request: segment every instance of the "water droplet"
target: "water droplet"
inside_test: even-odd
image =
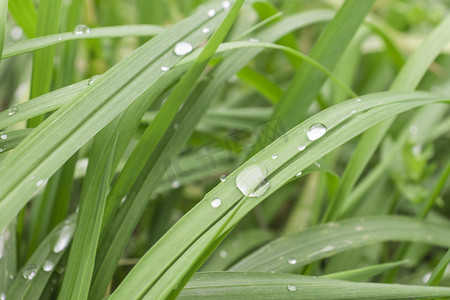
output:
[[[214,208],[218,208],[222,203],[220,199],[218,198],[214,199],[211,201],[211,206]]]
[[[13,115],[19,111],[20,110],[16,107],[12,107],[7,110],[9,116]]]
[[[297,149],[299,150],[297,151],[301,151],[305,150],[306,146],[307,145],[299,145]]]
[[[22,274],[24,278],[24,279],[28,280],[32,280],[35,276],[38,270],[37,266],[33,264],[32,264],[25,266],[23,270]]]
[[[83,24],[81,24],[77,25],[74,29],[73,34],[78,35],[89,34],[90,32],[90,28],[87,26]]]
[[[43,267],[42,267],[44,271],[49,272],[53,270],[55,266],[55,263],[51,260],[46,260],[44,263]]]
[[[270,183],[266,181],[267,171],[263,166],[258,164],[254,164],[249,166],[245,168],[237,175],[236,180],[236,185],[241,192],[246,196],[251,197],[259,197],[263,195],[270,187]]]
[[[62,41],[64,39],[62,37],[58,37],[57,39],[58,41]]]
[[[292,292],[296,292],[298,289],[295,285],[289,284],[288,283],[287,288],[288,290]]]
[[[321,167],[321,164],[318,162],[316,162],[313,164],[319,168]]]
[[[0,137],[0,139],[5,140],[7,139],[7,134],[1,134]]]
[[[46,180],[42,179],[40,179],[40,180],[36,182],[36,187],[40,187],[41,186],[45,183],[46,183]]]
[[[0,153],[4,152],[6,149],[7,148],[0,147]]]
[[[413,136],[417,135],[419,132],[419,127],[416,125],[411,125],[409,129],[410,134]]]
[[[101,75],[95,75],[88,80],[88,85],[90,85],[94,83],[100,76]]]
[[[180,42],[175,45],[174,52],[177,56],[183,56],[188,54],[193,51],[193,47],[190,43],[183,41],[181,42]]]
[[[296,176],[297,177],[301,176],[302,175],[302,171],[301,171],[297,173]]]
[[[327,129],[324,124],[319,123],[315,123],[317,124],[313,124],[307,131],[307,136],[310,141],[314,141],[318,139],[324,135],[327,131]]]
[[[160,69],[162,70],[160,71],[166,72],[170,70],[170,68],[166,66],[162,66]]]
[[[10,34],[12,39],[15,41],[17,41],[21,39],[23,35],[23,31],[21,27],[17,26],[14,26],[11,30]]]
[[[274,160],[278,158],[278,155],[277,154],[273,154],[272,156],[272,160],[273,158]]]
[[[179,123],[175,123],[174,126],[175,131],[176,130],[179,129],[180,126]]]
[[[202,29],[202,33],[206,34],[210,33],[210,29],[206,27],[205,27],[203,28]]]
[[[12,274],[10,274],[9,277],[12,281],[14,279],[14,275]]]
[[[288,263],[291,265],[295,265],[297,263],[297,259],[293,258],[292,258],[288,260]]]
[[[215,16],[216,12],[214,9],[209,9],[207,13],[208,17],[210,17],[210,18]]]
[[[419,144],[415,145],[413,148],[412,146],[411,153],[415,156],[419,156],[421,154],[422,150],[422,146]]]
[[[225,175],[221,175],[220,177],[220,181],[223,182],[225,182],[227,178],[227,176]]]
[[[357,97],[356,102],[361,102],[363,100],[360,98],[358,98]]]
[[[230,9],[231,5],[230,1],[223,1],[222,3],[222,7],[226,10]]]
[[[6,300],[6,295],[3,291],[1,294],[0,292],[0,300]]]
[[[66,249],[69,244],[72,237],[74,231],[74,227],[69,225],[65,225],[53,236],[52,241],[53,249],[52,249],[54,253],[59,253]]]
[[[125,203],[125,202],[127,198],[127,196],[124,196],[121,200],[121,204]]]
[[[223,250],[222,249],[219,253],[219,256],[222,258],[226,258],[228,255],[227,251]]]
[[[180,185],[181,185],[179,181],[174,181],[171,183],[171,187],[175,189],[180,187]]]
[[[428,283],[428,282],[431,277],[432,273],[430,272],[428,273],[427,273],[423,276],[422,281],[424,284]]]
[[[255,38],[249,38],[248,41],[254,43],[260,42],[259,41],[259,39]]]
[[[230,77],[227,81],[230,83],[236,83],[238,81],[238,77],[235,75],[234,75]]]
[[[0,258],[1,260],[4,255],[6,244],[7,241],[9,240],[10,234],[9,230],[7,230],[5,229],[0,235]]]
[[[271,273],[275,273],[275,271],[273,270],[268,271]]]
[[[363,227],[361,226],[356,226],[355,229],[357,231],[362,231],[363,229]]]
[[[340,226],[340,225],[341,224],[332,222],[327,225],[331,228],[336,228]]]

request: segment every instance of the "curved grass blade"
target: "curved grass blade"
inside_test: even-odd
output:
[[[59,262],[67,250],[76,226],[76,215],[72,215],[52,230],[45,239],[41,242],[39,246],[15,278],[11,287],[6,296],[6,299],[28,300],[41,299],[41,295],[49,280]]]
[[[4,45],[5,27],[6,23],[8,0],[0,0],[0,54],[2,54],[3,53]],[[1,63],[1,58],[0,61]]]
[[[306,299],[310,300],[317,299],[341,300],[354,299],[415,299],[423,297],[450,297],[450,287],[432,287],[371,283],[359,283],[289,274],[252,273],[224,272],[206,272],[196,274],[180,295],[179,299],[294,299]]]
[[[0,132],[0,149],[1,149],[0,153],[8,151],[14,149],[28,134],[32,132],[32,129],[21,129],[23,130],[8,131]]]
[[[35,6],[32,0],[11,0],[8,5],[9,11],[17,24],[21,27],[27,36],[31,38],[35,36],[36,32],[37,14]]]
[[[167,30],[163,27],[155,25],[122,25],[120,26],[112,26],[96,28],[92,28],[88,34],[77,35],[72,32],[68,32],[48,35],[14,43],[14,44],[5,47],[2,57],[3,59],[11,57],[62,43],[73,40],[93,39],[126,37],[133,36],[155,36]]]
[[[0,294],[0,298],[5,298],[6,294],[10,287],[16,274],[17,270],[17,249],[16,226],[16,222],[14,221],[6,228],[0,234]]]
[[[412,218],[400,217],[381,216],[362,219],[347,220],[337,223],[331,223],[320,225],[272,242],[242,260],[229,269],[233,271],[263,271],[290,272],[314,261],[325,258],[350,249],[379,242],[390,241],[406,241],[417,242],[449,248],[450,240],[442,237],[450,237],[448,227],[442,224],[416,220]]]
[[[112,299],[119,299],[125,295],[129,295],[148,286],[154,281],[162,287],[167,285],[171,282],[181,282],[186,279],[186,273],[196,269],[214,248],[211,244],[218,244],[215,240],[220,233],[219,240],[242,218],[259,203],[279,188],[296,176],[299,171],[304,169],[337,147],[386,118],[417,106],[442,101],[442,99],[431,97],[425,93],[381,93],[366,96],[361,99],[348,101],[321,112],[299,125],[256,155],[230,175],[227,180],[208,193],[203,200],[171,228],[142,258],[112,295]],[[267,179],[270,183],[270,189],[259,198],[244,199],[242,194],[235,186],[236,176],[244,169],[254,164],[263,165],[267,172]],[[328,129],[327,133],[315,142],[308,141],[305,132],[315,123],[323,123]],[[211,207],[211,201],[219,196],[221,200],[220,208],[216,209]],[[298,152],[298,145],[305,145],[305,150]],[[278,153],[278,159],[272,159],[272,153]],[[236,214],[236,206],[240,210]],[[361,113],[351,113],[355,110]],[[172,241],[177,241],[175,246]],[[209,253],[204,251],[210,249]]]
[[[173,48],[180,40],[187,39],[195,46],[204,39],[204,35],[198,30],[200,26],[206,26],[215,27],[223,14],[218,8],[218,12],[214,18],[209,18],[203,10],[191,17],[175,25],[162,36],[157,36],[107,72],[73,101],[59,110],[51,116],[19,145],[12,154],[5,158],[0,167],[0,180],[2,184],[0,191],[0,226],[2,230],[11,219],[27,202],[36,189],[36,184],[41,180],[48,178],[83,145],[134,102],[135,99],[143,94],[151,92],[152,85],[166,73],[159,69],[163,66],[171,67],[181,58],[172,53]]]
[[[327,274],[320,277],[325,278],[345,280],[363,280],[380,274],[387,270],[407,264],[409,260],[403,260],[401,261],[393,262],[374,265],[357,269],[349,270],[335,273]]]

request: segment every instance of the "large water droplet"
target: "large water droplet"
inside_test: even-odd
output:
[[[294,292],[298,290],[298,289],[295,285],[289,284],[288,283],[287,288],[288,290],[292,292]]]
[[[288,260],[288,263],[291,265],[295,265],[297,263],[297,259],[293,258],[292,258]]]
[[[1,134],[0,137],[0,139],[5,140],[7,139],[7,134]]]
[[[90,85],[94,83],[100,76],[101,75],[95,75],[88,80],[88,85]]]
[[[174,53],[179,56],[183,56],[188,54],[193,51],[193,47],[190,43],[183,41],[176,44],[174,49]]]
[[[210,29],[206,27],[205,27],[203,28],[202,29],[202,33],[206,34],[210,33]]]
[[[214,9],[209,9],[207,13],[208,17],[214,17],[216,13]]]
[[[65,225],[54,235],[52,241],[53,249],[52,249],[54,253],[59,253],[65,249],[66,249],[69,244],[72,237],[74,231],[74,227],[69,225]]]
[[[73,32],[75,35],[79,35],[88,34],[90,33],[90,28],[87,26],[83,24],[80,24],[75,27]]]
[[[259,197],[263,195],[270,187],[270,183],[266,181],[267,172],[263,165],[255,164],[249,166],[244,169],[237,175],[236,180],[236,185],[241,192],[246,196],[251,197]]]
[[[20,110],[16,107],[12,107],[7,110],[9,116],[13,115],[19,111]]]
[[[43,267],[42,267],[44,271],[49,272],[53,270],[55,266],[55,263],[51,260],[46,260],[44,263]]]
[[[220,199],[216,198],[217,199],[213,199],[211,202],[211,206],[214,208],[218,208],[221,204],[222,203]]]
[[[310,141],[313,141],[318,139],[324,135],[327,131],[327,129],[324,124],[319,123],[315,123],[317,124],[313,124],[307,131],[307,136]]]
[[[28,280],[32,280],[35,276],[38,270],[37,266],[33,264],[32,264],[25,266],[23,270],[22,274],[24,278],[24,279]]]
[[[231,5],[230,1],[224,1],[222,2],[222,6],[225,10],[229,10],[231,6]]]

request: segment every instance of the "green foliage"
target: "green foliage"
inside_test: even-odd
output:
[[[333,1],[233,0],[101,1],[0,0],[0,300],[11,299],[250,299],[385,299],[450,298],[449,253],[449,164],[450,42],[448,1],[359,0]]]

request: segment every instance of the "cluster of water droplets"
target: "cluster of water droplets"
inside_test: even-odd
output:
[[[90,28],[88,26],[83,24],[78,24],[74,29],[73,34],[78,35],[82,35],[91,33],[90,32]]]

